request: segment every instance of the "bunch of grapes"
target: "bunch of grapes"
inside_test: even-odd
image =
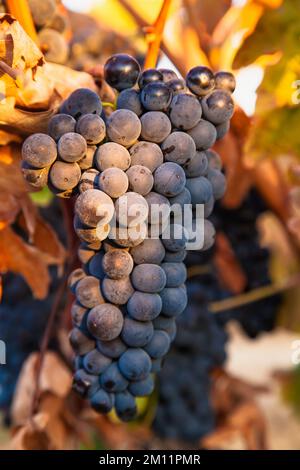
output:
[[[192,443],[196,443],[205,435],[212,431],[215,426],[215,418],[211,400],[211,381],[210,374],[213,367],[222,365],[226,358],[225,347],[227,338],[226,334],[216,321],[216,316],[209,311],[208,305],[209,299],[207,295],[213,275],[206,275],[186,281],[189,300],[189,305],[177,321],[178,328],[176,337],[164,365],[163,372],[159,374],[158,397],[158,404],[153,427],[156,433],[163,438],[177,439]]]
[[[252,189],[238,209],[229,209],[225,208],[220,204],[217,205],[213,217],[213,221],[218,231],[222,231],[228,238],[236,256],[247,278],[247,283],[245,288],[245,292],[270,284],[271,280],[269,272],[270,257],[270,253],[268,249],[261,246],[259,238],[259,233],[256,224],[257,218],[267,209],[262,199],[256,191]],[[276,294],[265,298],[231,310],[217,314],[217,318],[220,324],[225,324],[231,320],[238,321],[248,336],[254,339],[259,333],[271,331],[275,325],[281,299],[281,294]]]
[[[95,92],[85,89],[75,90],[61,106],[60,113],[50,118],[48,134],[34,134],[25,140],[22,151],[24,177],[37,188],[47,184],[58,195],[64,197],[77,194],[74,223],[75,230],[82,243],[79,249],[79,256],[83,266],[73,272],[70,278],[70,286],[76,297],[72,310],[73,328],[70,339],[76,355],[74,387],[83,397],[88,397],[94,410],[105,413],[115,407],[118,416],[125,421],[133,418],[136,413],[136,397],[150,394],[154,386],[152,373],[160,370],[162,359],[167,352],[176,332],[175,319],[187,306],[185,255],[190,232],[177,222],[170,211],[175,203],[178,207],[204,205],[205,218],[212,212],[215,200],[223,196],[226,185],[219,156],[208,148],[228,130],[233,108],[231,93],[234,89],[234,77],[229,73],[221,72],[215,75],[207,67],[194,67],[183,81],[173,71],[150,69],[141,72],[136,60],[125,54],[117,54],[107,61],[104,68],[105,78],[109,85],[118,91],[117,109],[107,117],[102,111],[102,103]],[[204,250],[212,247],[215,232],[211,222],[204,220]]]

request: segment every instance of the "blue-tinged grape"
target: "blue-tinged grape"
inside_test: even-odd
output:
[[[207,178],[210,182],[212,186],[213,191],[213,195],[215,199],[219,199],[222,198],[225,193],[226,189],[226,185],[227,185],[225,176],[224,175],[220,170],[210,168],[208,172],[207,173]]]
[[[73,270],[69,276],[68,281],[68,286],[72,293],[75,294],[76,287],[79,281],[87,276],[86,275],[86,274],[82,268],[76,268],[78,269]]]
[[[148,218],[148,222],[155,225],[163,222],[167,220],[169,216],[170,212],[170,203],[168,199],[163,195],[156,192],[151,192],[145,196],[149,209]]]
[[[184,80],[176,78],[177,79],[173,78],[175,79],[170,80],[167,82],[167,86],[172,90],[173,94],[173,95],[177,95],[178,93],[182,93],[186,92],[186,85]]]
[[[230,120],[229,120],[215,126],[217,134],[217,140],[219,140],[223,138],[228,132],[230,128]]]
[[[94,393],[90,398],[91,407],[96,411],[100,413],[107,413],[112,410],[112,409],[114,405],[114,399],[113,395],[108,393],[104,390],[100,389]]]
[[[186,246],[188,239],[188,235],[186,229],[182,225],[178,224],[171,224],[162,232],[162,241],[166,250],[174,252],[182,251]]]
[[[211,215],[214,208],[215,200],[213,196],[212,196],[206,204],[205,202],[204,209],[204,217],[207,218]]]
[[[196,66],[189,71],[186,78],[186,82],[188,87],[192,92],[201,97],[207,94],[212,91],[215,86],[215,80],[213,72],[207,67],[203,66]]]
[[[164,141],[171,132],[172,126],[170,120],[167,115],[162,112],[158,111],[149,111],[141,116],[141,136],[144,140],[149,141],[156,143],[160,143]]]
[[[41,3],[40,0],[28,0],[28,2],[34,23],[39,27],[45,26],[47,24],[53,19],[56,11],[56,4],[55,0],[45,0]]]
[[[217,136],[217,132],[215,126],[211,123],[205,119],[201,119],[195,127],[191,128],[187,132],[193,139],[198,150],[205,150],[213,146],[216,140]]]
[[[105,276],[105,272],[102,264],[104,255],[101,251],[96,253],[95,254],[90,260],[88,266],[88,270],[90,275],[95,277],[99,279],[103,279]]]
[[[132,284],[136,290],[148,293],[156,293],[161,291],[165,287],[166,283],[166,276],[162,268],[155,264],[146,263],[135,266],[132,272],[131,276]]]
[[[215,228],[211,221],[205,219],[204,222],[204,244],[202,249],[204,250],[208,250],[209,249],[214,245],[216,232]]]
[[[76,132],[82,135],[88,144],[92,145],[99,144],[105,138],[106,132],[106,128],[105,124],[103,120],[99,115],[91,114],[86,114],[81,116],[78,121],[76,127]]]
[[[162,68],[158,69],[161,74],[162,74],[163,78],[163,82],[166,83],[170,82],[171,80],[178,79],[177,74],[173,70],[165,68]]]
[[[78,328],[73,328],[69,336],[69,340],[72,347],[76,355],[83,355],[88,353],[95,348],[95,341],[88,337]]]
[[[142,104],[144,108],[150,111],[166,111],[170,105],[172,97],[172,93],[171,89],[167,87],[164,83],[158,82],[154,82],[146,85],[141,91],[140,96]]]
[[[109,142],[100,146],[97,151],[95,155],[95,163],[97,167],[100,171],[104,171],[104,170],[112,167],[116,167],[122,170],[126,170],[129,168],[131,160],[128,150],[124,147],[114,142]]]
[[[62,135],[57,144],[58,152],[59,156],[65,161],[69,163],[73,163],[78,161],[83,158],[87,150],[87,144],[85,140],[81,135],[74,132],[70,132]]]
[[[90,332],[94,337],[103,341],[109,341],[113,340],[118,337],[122,329],[124,321],[123,315],[120,309],[114,305],[106,303],[101,304],[96,306],[89,312],[87,319],[87,327]]]
[[[151,395],[154,389],[154,381],[150,374],[144,380],[133,382],[129,384],[128,391],[134,396],[138,397]]]
[[[166,355],[170,347],[170,340],[169,336],[165,331],[161,330],[155,330],[151,340],[150,341],[145,347],[145,350],[149,355],[152,359],[157,359],[161,358]]]
[[[99,241],[98,234],[97,235],[97,230],[94,226],[93,228],[82,223],[77,215],[75,215],[74,220],[74,229],[79,239],[83,242],[90,243],[94,243],[98,241]]]
[[[234,104],[230,93],[225,90],[220,89],[216,89],[211,93],[203,98],[201,103],[204,117],[208,120],[214,124],[220,124],[224,122],[229,120],[232,116],[234,112]]]
[[[115,205],[115,212],[116,218],[119,223],[122,227],[134,227],[147,219],[149,210],[147,202],[143,196],[134,192],[128,192],[116,200]]]
[[[69,52],[68,45],[64,37],[57,31],[51,28],[47,27],[48,28],[42,28],[38,33],[38,38],[39,46],[44,55],[46,61],[50,62],[54,62],[59,64],[63,64],[67,61]]]
[[[153,173],[157,167],[163,163],[163,156],[162,152],[160,148],[156,143],[150,142],[142,141],[138,142],[130,148],[131,161],[131,165],[141,165],[146,167]]]
[[[61,136],[67,133],[75,131],[76,121],[72,116],[66,114],[60,113],[62,114],[57,114],[51,117],[48,124],[48,133],[55,141],[59,140]]]
[[[79,188],[79,192],[82,193],[90,189],[96,189],[99,187],[99,183],[100,173],[99,171],[93,168],[91,168],[82,173],[79,183],[78,188]]]
[[[86,371],[91,374],[96,375],[102,374],[110,365],[112,362],[112,360],[98,351],[97,349],[93,349],[86,354],[83,359],[83,366]]]
[[[92,227],[96,227],[100,223],[103,225],[108,223],[112,219],[114,212],[114,206],[113,202],[109,196],[102,191],[95,189],[89,189],[80,194],[80,195],[77,199],[75,205],[75,212],[83,223],[88,226]]]
[[[66,114],[70,114],[72,116],[76,119],[78,119],[84,114],[96,114],[101,115],[102,109],[102,104],[100,99],[96,92],[86,88],[79,88],[73,92],[63,104],[63,109]]]
[[[170,134],[164,141],[161,146],[165,159],[170,162],[174,162],[178,164],[182,165],[188,162],[192,159],[195,154],[196,150],[195,144],[193,140],[187,133],[183,132],[175,131]]]
[[[231,93],[233,93],[235,89],[236,85],[236,81],[234,75],[230,72],[224,71],[220,71],[215,74],[215,78],[216,88],[221,89],[223,89]]]
[[[187,130],[192,128],[197,125],[201,118],[202,112],[201,105],[199,101],[194,95],[186,93],[180,93],[173,97],[172,101],[170,105],[169,113],[171,121],[174,127],[183,130]]]
[[[178,287],[186,281],[187,276],[187,272],[185,264],[181,262],[181,263],[164,262],[161,266],[165,272],[167,281],[166,283],[166,287]]]
[[[79,302],[85,307],[89,308],[93,308],[99,304],[103,304],[104,302],[101,292],[99,279],[95,277],[91,276],[86,276],[79,281],[76,286],[76,297]]]
[[[50,167],[40,168],[31,167],[29,164],[24,161],[22,161],[21,166],[21,170],[24,178],[31,186],[35,188],[40,189],[46,186],[47,185]]]
[[[222,162],[221,158],[219,154],[213,150],[210,149],[205,151],[208,161],[208,165],[210,169],[222,170]]]
[[[154,180],[151,171],[147,167],[140,165],[133,165],[127,170],[126,174],[128,179],[129,185],[129,189],[134,192],[140,194],[144,196],[150,192],[153,186]]]
[[[191,195],[188,189],[186,188],[184,188],[182,192],[177,195],[168,199],[171,205],[178,204],[182,207],[191,203]]]
[[[136,265],[148,263],[153,264],[160,264],[164,258],[165,254],[165,250],[163,245],[160,239],[154,239],[148,238],[139,245],[131,249],[131,255],[134,261]]]
[[[95,146],[87,146],[87,149],[85,154],[79,162],[78,160],[78,165],[80,166],[81,170],[87,170],[92,168],[93,166],[94,158],[97,147]]]
[[[201,151],[196,151],[194,155],[191,160],[187,162],[184,166],[184,170],[187,178],[192,178],[206,175],[208,167],[208,160],[205,152]]]
[[[160,293],[162,300],[162,313],[167,316],[173,317],[177,316],[183,312],[187,305],[187,295],[186,290],[183,286],[175,288],[167,288],[163,289]]]
[[[87,244],[88,243],[82,242],[79,247],[78,250],[78,257],[82,264],[85,265],[88,263],[91,258],[95,255],[96,251]]]
[[[99,188],[111,197],[113,198],[117,198],[121,196],[126,193],[129,184],[128,177],[124,171],[119,168],[110,167],[104,170],[101,174],[99,178]]]
[[[186,186],[190,192],[191,196],[192,204],[204,204],[208,202],[213,194],[212,186],[210,182],[207,178],[201,176],[194,178],[188,178],[186,181]]]
[[[37,168],[42,168],[47,167],[55,161],[57,157],[57,150],[55,141],[49,135],[40,133],[36,133],[31,135],[27,137],[22,146],[22,157],[25,162],[32,167]]]
[[[139,76],[140,72],[140,67],[138,63],[134,58],[127,54],[113,54],[107,61],[104,66],[104,77],[107,83],[112,87],[120,91],[134,86]]]
[[[79,165],[76,163],[68,163],[60,161],[56,161],[52,166],[49,173],[49,178],[52,185],[57,189],[63,191],[70,190],[76,187],[80,180],[81,176],[81,171]]]
[[[163,80],[163,74],[158,70],[154,68],[150,68],[143,71],[140,75],[138,80],[138,84],[140,89],[144,88],[147,84],[155,82],[162,82]]]
[[[98,340],[97,343],[97,349],[103,354],[108,357],[113,359],[117,359],[126,351],[127,347],[123,341],[118,337],[113,340],[109,341],[104,341]]]
[[[113,234],[114,239],[116,244],[123,248],[127,248],[134,247],[138,245],[143,242],[143,241],[147,236],[147,224],[144,222],[137,225],[133,227],[123,228],[125,227],[120,227],[115,230]]]
[[[118,393],[116,394],[115,399],[115,407],[117,415],[121,420],[126,422],[131,420],[136,416],[137,410],[135,399],[132,394],[127,391],[123,391],[125,392]]]
[[[100,388],[98,376],[93,375],[89,374],[83,369],[78,369],[74,375],[72,389],[84,398],[91,396]]]
[[[153,294],[135,291],[129,300],[127,306],[127,310],[131,318],[141,321],[150,321],[157,317],[161,313],[162,303],[160,296],[157,294]]]
[[[168,335],[170,339],[171,343],[176,338],[177,328],[176,322],[174,317],[173,319],[173,322],[166,328],[164,330]]]
[[[137,321],[129,317],[125,317],[122,331],[121,336],[122,340],[126,343],[127,346],[136,348],[143,347],[150,341],[153,335],[154,330],[153,325],[151,321]]]
[[[104,297],[110,302],[117,305],[123,305],[127,303],[134,291],[129,277],[124,277],[120,279],[112,279],[105,277],[102,282],[101,287]]]
[[[153,322],[153,323],[155,330],[162,330],[167,331],[173,324],[175,320],[175,318],[167,316],[165,316],[162,314],[155,318]]]
[[[84,321],[85,316],[88,311],[88,308],[82,306],[79,302],[75,301],[74,301],[71,308],[71,316],[73,325],[78,327],[82,326],[82,324]]]
[[[133,259],[131,254],[121,249],[117,249],[112,251],[105,253],[102,264],[103,269],[107,276],[112,279],[121,279],[129,276],[133,268]]]
[[[162,359],[153,359],[151,363],[151,372],[154,373],[160,372],[162,367]]]
[[[186,179],[184,171],[177,163],[171,162],[166,162],[161,165],[155,170],[154,177],[154,187],[155,191],[167,197],[175,196],[181,192],[185,188]]]
[[[121,373],[117,363],[113,362],[103,373],[100,377],[100,383],[104,390],[108,392],[120,392],[125,391],[128,385],[128,381],[125,378]]]
[[[139,137],[141,132],[141,123],[137,115],[133,112],[127,109],[118,109],[111,114],[107,120],[106,124],[107,134],[108,138],[112,141],[121,145],[125,147],[129,147],[135,143]]]
[[[143,109],[140,100],[139,92],[137,90],[133,89],[129,88],[131,89],[126,89],[122,91],[121,92],[118,96],[117,101],[117,109],[127,109],[133,112],[138,116],[139,116],[143,113]]]
[[[123,353],[119,360],[119,365],[121,373],[130,381],[138,381],[142,380],[146,378],[150,372],[151,368],[151,360],[149,356],[143,349],[137,348],[130,348]]]
[[[164,258],[164,262],[183,262],[186,257],[187,253],[185,249],[184,248],[176,252],[173,252],[166,250],[166,253]]]

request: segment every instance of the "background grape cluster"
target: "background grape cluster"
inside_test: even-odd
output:
[[[173,71],[165,69],[149,69],[142,72],[136,60],[125,54],[117,54],[107,61],[104,68],[105,78],[109,85],[117,90],[116,110],[110,114],[104,112],[99,96],[89,89],[78,89],[60,106],[60,113],[50,118],[48,134],[35,134],[28,137],[22,147],[24,177],[38,189],[47,184],[58,196],[67,197],[76,194],[74,228],[81,242],[78,255],[84,266],[71,274],[69,284],[76,298],[72,308],[73,329],[69,338],[76,354],[74,387],[80,394],[89,399],[93,408],[100,412],[109,412],[114,406],[118,416],[125,421],[133,418],[136,413],[136,397],[150,394],[154,386],[152,373],[160,370],[161,362],[175,336],[176,330],[175,318],[185,310],[187,304],[185,256],[189,233],[171,217],[170,232],[166,237],[163,222],[168,218],[172,205],[203,204],[206,218],[211,214],[215,201],[224,195],[226,184],[218,154],[209,148],[227,132],[233,111],[232,92],[235,86],[233,74],[222,72],[215,75],[206,67],[194,67],[183,81]],[[204,219],[204,251],[213,245],[215,231],[211,221]],[[146,236],[154,228],[157,234],[155,238]],[[138,218],[131,213],[138,208]],[[116,227],[110,225],[116,220]]]

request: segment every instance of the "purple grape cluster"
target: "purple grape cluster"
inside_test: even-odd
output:
[[[117,109],[108,116],[102,112],[102,103],[94,92],[84,89],[75,90],[61,106],[60,113],[50,118],[48,134],[36,134],[27,138],[22,146],[24,177],[38,187],[47,184],[57,194],[64,197],[76,194],[74,228],[82,243],[79,249],[79,257],[83,265],[70,275],[70,286],[76,298],[72,308],[73,327],[70,340],[76,355],[74,387],[81,395],[88,398],[95,410],[105,413],[115,407],[118,416],[126,422],[136,415],[136,397],[150,395],[154,386],[152,373],[160,370],[162,360],[176,334],[175,318],[183,312],[187,305],[185,255],[190,233],[170,215],[172,205],[190,205],[190,211],[199,204],[204,205],[205,218],[212,212],[215,200],[223,195],[226,185],[219,155],[208,148],[229,129],[229,120],[233,113],[233,102],[230,94],[234,87],[234,78],[230,73],[214,74],[206,67],[196,67],[189,72],[185,81],[179,79],[173,71],[151,69],[141,72],[137,60],[125,54],[117,54],[107,61],[104,68],[105,79],[117,92]],[[215,232],[212,224],[206,219],[204,225],[204,250],[212,247]],[[44,173],[41,184],[36,176]]]

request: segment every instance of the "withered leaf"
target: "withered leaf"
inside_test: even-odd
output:
[[[50,278],[46,261],[43,258],[42,252],[33,246],[29,245],[16,234],[11,227],[8,226],[0,230],[0,272],[4,273],[10,271],[22,275],[32,290],[35,297],[39,299],[44,298],[47,294],[50,282]]]

